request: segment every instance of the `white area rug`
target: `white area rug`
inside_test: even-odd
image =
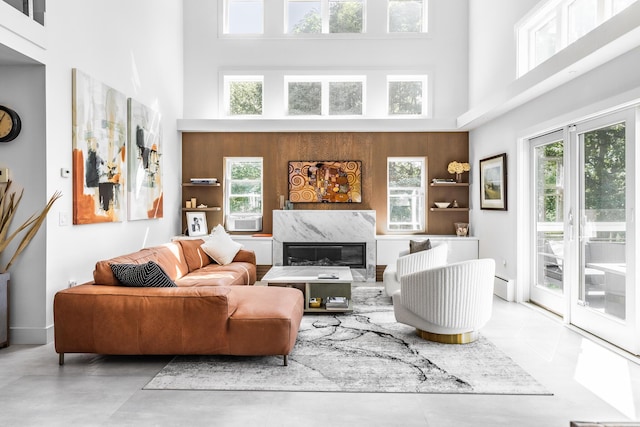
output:
[[[545,388],[485,338],[467,345],[448,345],[429,342],[417,337],[414,328],[396,322],[393,313],[391,298],[383,296],[382,287],[355,287],[353,291],[354,312],[350,314],[304,314],[295,348],[289,356],[289,366],[284,367],[282,356],[264,357],[213,356],[177,356],[144,387],[148,390],[243,390],[438,393],[495,394],[550,394]]]

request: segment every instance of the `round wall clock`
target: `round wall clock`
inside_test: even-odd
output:
[[[11,141],[17,137],[20,132],[21,128],[21,120],[18,114],[13,110],[7,107],[0,105],[0,142],[7,142]]]

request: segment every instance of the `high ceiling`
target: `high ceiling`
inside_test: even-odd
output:
[[[0,66],[17,65],[30,65],[39,64],[38,62],[1,44],[0,45]]]

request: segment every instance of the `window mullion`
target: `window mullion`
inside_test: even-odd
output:
[[[322,86],[321,93],[321,116],[328,116],[329,114],[329,80],[323,78],[321,88]]]
[[[321,9],[322,29],[322,33],[324,34],[328,34],[329,32],[329,15],[330,9],[329,4],[329,0],[322,0]]]

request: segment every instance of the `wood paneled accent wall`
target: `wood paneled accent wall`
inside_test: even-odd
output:
[[[182,182],[188,182],[191,177],[215,177],[223,181],[224,157],[262,157],[264,162],[264,200],[263,233],[272,233],[272,210],[279,209],[279,195],[288,195],[288,160],[362,160],[362,204],[295,204],[293,209],[346,210],[376,210],[378,234],[386,234],[387,204],[386,195],[387,157],[422,156],[427,157],[427,202],[425,208],[427,215],[427,234],[454,234],[453,222],[468,222],[469,214],[464,211],[448,212],[428,210],[437,201],[452,201],[456,199],[461,207],[469,207],[469,187],[429,187],[432,178],[454,178],[447,171],[448,163],[454,160],[468,162],[468,132],[266,132],[260,133],[218,132],[182,133]],[[222,186],[204,201],[210,205],[223,206],[224,191]],[[208,213],[209,228],[223,221],[223,212]],[[464,180],[468,181],[468,173],[464,173]]]

